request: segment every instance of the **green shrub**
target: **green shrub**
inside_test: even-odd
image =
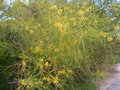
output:
[[[51,90],[63,87],[71,82],[82,82],[87,81],[92,72],[99,70],[99,66],[103,64],[107,64],[110,62],[103,59],[104,55],[106,55],[108,48],[111,42],[112,44],[113,38],[107,32],[105,33],[106,30],[109,31],[109,22],[108,24],[109,19],[105,16],[101,17],[97,14],[96,6],[95,6],[88,2],[83,2],[79,4],[72,2],[68,3],[68,2],[64,3],[48,1],[44,1],[40,0],[42,1],[37,1],[33,2],[28,5],[16,1],[11,8],[11,12],[10,16],[15,18],[3,22],[1,33],[2,33],[4,40],[0,40],[0,42],[3,42],[3,47],[0,47],[0,53],[1,51],[0,57],[1,61],[4,57],[6,61],[13,62],[13,64],[17,61],[16,67],[14,79],[13,81],[17,81],[18,85],[17,89],[23,89],[30,90],[39,89],[43,89]],[[6,54],[9,57],[5,58]],[[12,57],[15,55],[16,58]]]

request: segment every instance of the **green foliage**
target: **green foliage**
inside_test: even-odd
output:
[[[42,1],[37,0],[32,2],[27,5],[19,1],[14,2],[12,7],[11,7],[9,12],[5,12],[5,14],[12,18],[5,21],[1,21],[0,39],[0,62],[2,62],[0,66],[0,72],[2,69],[6,69],[6,65],[9,65],[7,71],[4,72],[8,73],[6,77],[12,77],[12,82],[17,82],[18,86],[16,89],[24,90],[22,89],[30,90],[38,89],[47,90],[51,90],[60,88],[60,89],[72,82],[82,83],[89,80],[88,78],[91,76],[91,73],[97,72],[102,69],[100,67],[104,64],[109,64],[110,60],[108,61],[103,58],[107,56],[107,52],[110,51],[110,46],[114,40],[111,36],[111,31],[115,32],[109,28],[111,22],[109,18],[107,18],[105,14],[100,18],[99,15],[100,10],[96,10],[96,6],[89,2],[82,2],[79,4],[74,1],[68,3],[64,0],[61,1],[57,0],[53,2],[52,0],[47,1],[41,0]],[[81,84],[81,90],[84,88]],[[89,88],[89,82],[88,85]],[[9,71],[11,72],[6,72]],[[87,90],[87,86],[86,89]]]

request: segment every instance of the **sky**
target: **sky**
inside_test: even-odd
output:
[[[12,1],[13,3],[14,0],[4,0],[8,3],[6,4],[10,4],[10,1]],[[28,2],[30,0],[20,0],[23,1],[27,1]],[[120,3],[120,0],[116,0],[116,1]]]
[[[4,0],[9,6],[10,2],[11,1],[12,2],[16,0]],[[24,1],[28,2],[30,0],[22,0],[20,1]]]
[[[16,0],[4,0],[8,5],[10,5],[10,1],[12,2]],[[28,0],[20,0],[23,1],[27,1],[26,4],[30,1]],[[119,3],[120,3],[120,0],[115,0]],[[0,16],[2,12],[0,9]]]

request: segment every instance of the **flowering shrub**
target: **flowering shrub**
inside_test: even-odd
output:
[[[93,5],[88,2],[84,2],[80,4],[70,3],[66,3],[66,4],[48,1],[39,1],[33,2],[28,5],[16,1],[11,8],[11,12],[10,16],[15,18],[1,23],[2,30],[0,31],[5,39],[7,44],[10,42],[13,50],[14,48],[17,53],[13,53],[19,58],[14,60],[17,61],[17,65],[15,64],[17,68],[15,71],[15,76],[13,81],[17,81],[18,85],[17,89],[22,89],[31,90],[38,89],[45,90],[43,89],[52,90],[55,88],[61,88],[70,82],[76,81],[87,80],[87,76],[91,75],[91,72],[97,69],[101,65],[105,63],[109,63],[109,61],[105,61],[102,57],[107,54],[106,50],[110,44],[114,40],[107,32],[105,33],[106,30],[111,30],[108,28],[109,24],[109,20],[106,16],[100,17],[95,9],[96,6]],[[10,44],[4,47],[8,48]],[[2,55],[4,54],[0,49]],[[119,27],[113,27],[116,29]],[[9,55],[12,56],[12,54]]]

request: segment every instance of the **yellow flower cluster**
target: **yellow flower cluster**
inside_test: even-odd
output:
[[[19,83],[22,85],[26,85],[25,81],[22,79],[23,80],[19,80]]]
[[[57,9],[57,6],[55,5],[51,7],[50,6],[50,10],[54,10]]]
[[[59,48],[55,48],[54,50],[55,52],[59,52],[61,50]]]
[[[106,40],[111,41],[114,39],[110,37]]]
[[[47,66],[50,64],[47,62],[46,61],[44,65]]]
[[[30,30],[29,32],[30,34],[34,34],[34,30]]]
[[[83,16],[80,18],[82,21],[86,21],[87,19],[87,18]]]
[[[62,29],[60,29],[60,32],[62,36],[64,36],[69,33],[66,31],[66,28]]]
[[[43,77],[43,80],[47,81],[51,81],[51,78],[49,77]]]
[[[99,71],[98,69],[97,73],[100,77],[104,77],[105,75],[106,74],[102,71]]]
[[[43,57],[41,60],[40,58],[40,62],[43,62],[44,61]]]
[[[57,11],[57,14],[60,15],[62,14],[62,10],[61,9]]]
[[[84,11],[80,10],[78,11],[78,15],[84,15]]]
[[[106,37],[107,36],[106,33],[102,32],[101,31],[99,35],[102,37]]]
[[[58,77],[54,77],[52,80],[53,84],[57,86],[59,86],[59,78]]]
[[[67,7],[64,7],[64,10],[69,10],[71,8]]]
[[[35,48],[34,53],[39,53],[43,51],[42,48],[41,50],[39,46],[38,46],[36,47]]]
[[[78,42],[79,41],[75,40],[72,42],[74,45],[78,43]]]
[[[112,4],[112,6],[117,6],[117,4]]]
[[[63,25],[61,23],[57,22],[56,22],[52,25],[59,28],[63,27]]]
[[[118,26],[114,26],[114,29],[119,29],[120,27]]]
[[[116,8],[120,8],[120,5],[118,4],[112,4],[113,8],[116,9],[115,11],[118,9]]]
[[[73,70],[67,70],[68,73],[73,73]]]

